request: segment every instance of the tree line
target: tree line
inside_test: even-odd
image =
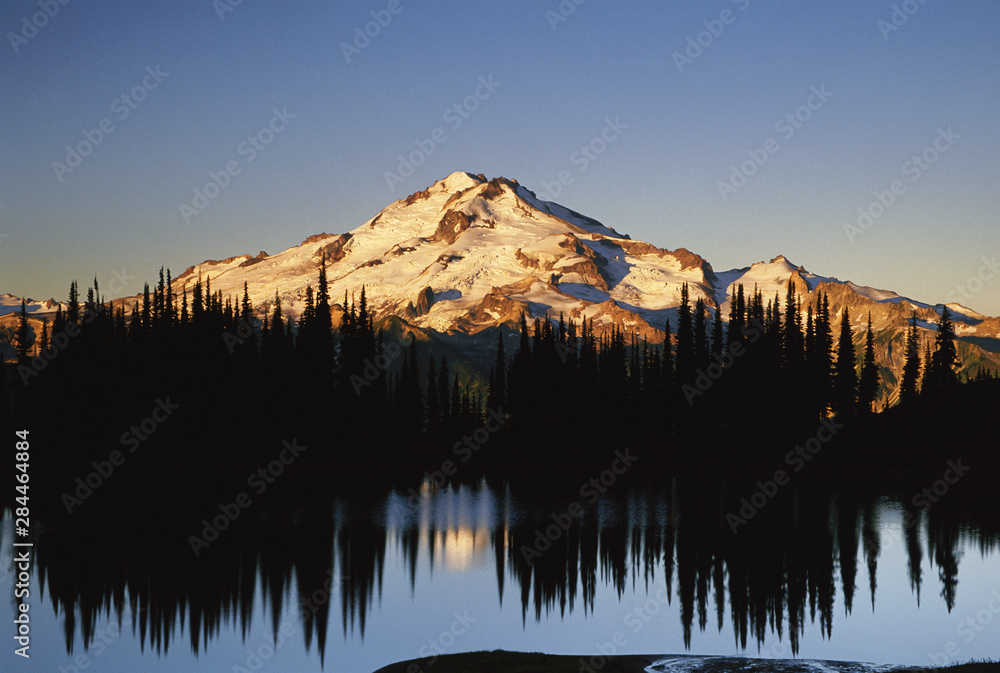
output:
[[[168,394],[181,401],[183,422],[159,441],[187,436],[171,453],[211,464],[243,464],[266,458],[265,444],[296,436],[328,448],[315,454],[323,469],[432,465],[455,454],[454,443],[485,425],[491,412],[514,419],[476,460],[477,469],[524,469],[601,464],[616,446],[648,447],[655,463],[767,459],[786,451],[788,442],[811,433],[821,418],[855,419],[870,416],[882,389],[870,312],[860,348],[856,349],[849,307],[842,310],[836,339],[828,296],[822,292],[806,302],[790,282],[783,302],[737,285],[726,322],[700,298],[693,302],[685,282],[675,324],[665,321],[665,341],[655,345],[616,325],[608,329],[592,321],[521,317],[517,327],[499,326],[494,360],[482,387],[459,364],[436,358],[416,332],[397,318],[374,323],[364,291],[333,304],[323,259],[315,287],[308,286],[298,323],[283,313],[279,295],[260,320],[244,283],[242,297],[225,296],[200,278],[179,294],[169,270],[135,300],[130,311],[103,298],[96,278],[81,303],[77,282],[71,283],[66,311],[58,307],[50,330],[46,319],[36,342],[23,302],[15,338],[19,361],[5,392],[24,414],[65,414],[67,421],[56,434],[93,423],[95,418],[137,418],[157,395]],[[933,348],[921,355],[915,314],[907,335],[906,359],[898,397],[905,406],[921,396],[943,395],[958,386],[954,325],[945,306]],[[96,436],[59,445],[67,462],[85,464],[105,446]],[[194,440],[179,428],[197,429]]]

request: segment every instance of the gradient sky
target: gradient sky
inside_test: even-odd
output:
[[[136,292],[164,265],[179,273],[193,263],[245,253],[279,252],[318,232],[348,232],[389,204],[457,170],[513,178],[543,196],[563,174],[571,179],[555,200],[643,241],[698,252],[720,271],[783,255],[813,272],[886,289],[929,303],[957,301],[986,314],[1000,315],[1000,212],[1000,4],[987,0],[960,2],[765,3],[757,0],[664,3],[536,0],[531,2],[269,2],[245,0],[220,17],[222,2],[94,2],[71,0],[34,32],[23,25],[40,11],[38,0],[0,2],[2,100],[0,111],[0,293],[64,300],[71,279],[87,285],[95,273],[116,296]],[[232,160],[241,169],[200,214],[186,222],[178,208]],[[115,128],[60,181],[53,166],[106,118]],[[850,238],[844,228],[898,179],[904,189],[863,234]],[[413,172],[391,190],[385,176],[439,128],[445,137]],[[771,138],[773,151],[737,191],[721,198],[718,184]],[[275,107],[295,116],[251,162],[240,145],[269,124]],[[118,100],[158,66],[167,76],[122,120]],[[776,124],[809,100],[812,86],[832,93],[792,135]],[[464,119],[445,114],[491,77],[500,84]],[[601,136],[608,119],[626,126],[586,165],[573,153]],[[375,18],[392,19],[348,61],[342,47]],[[905,164],[933,146],[941,128],[955,135],[924,171]],[[705,47],[680,69],[675,61],[699,35]],[[576,7],[564,21],[553,22],[561,7]],[[901,26],[889,33],[895,6]],[[31,36],[12,45],[11,32]]]

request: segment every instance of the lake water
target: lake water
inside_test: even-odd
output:
[[[991,487],[962,482],[932,504],[919,496],[935,479],[896,484],[801,482],[756,495],[755,481],[678,474],[654,485],[614,484],[601,494],[569,478],[567,487],[474,485],[434,490],[430,486],[330,499],[325,507],[252,508],[196,558],[184,531],[146,521],[140,528],[36,522],[30,603],[31,663],[13,655],[14,640],[4,638],[4,670],[61,671],[342,671],[368,673],[395,661],[444,652],[502,649],[581,655],[598,663],[601,653],[676,653],[855,660],[897,664],[927,664],[996,656],[1000,653],[1000,525]],[[10,595],[17,581],[12,566],[13,521],[7,516],[0,531],[0,587]],[[0,605],[0,616],[11,636],[16,605],[11,599]]]

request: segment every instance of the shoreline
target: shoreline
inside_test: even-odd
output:
[[[1000,673],[1000,662],[971,662],[938,668],[858,662],[800,659],[773,659],[709,655],[704,656],[694,655],[649,654],[645,655],[559,655],[495,650],[444,655],[398,662],[379,669],[373,673],[726,673],[885,673],[895,672],[918,673],[945,671],[952,673]]]

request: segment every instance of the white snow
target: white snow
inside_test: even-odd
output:
[[[343,258],[326,264],[332,302],[342,302],[345,293],[356,298],[364,286],[369,306],[377,317],[403,308],[429,285],[436,297],[429,313],[412,320],[417,326],[446,332],[497,287],[512,299],[529,303],[534,314],[595,316],[603,311],[598,305],[611,300],[657,327],[680,306],[680,285],[687,281],[692,304],[702,296],[710,306],[721,304],[724,318],[737,283],[742,283],[748,296],[756,285],[769,300],[777,293],[783,303],[788,277],[797,273],[813,291],[820,282],[841,282],[806,271],[781,256],[745,268],[719,272],[711,282],[698,264],[682,270],[678,257],[658,249],[634,255],[626,249],[642,250],[641,242],[633,241],[604,225],[554,203],[540,200],[518,184],[500,179],[491,184],[469,173],[456,172],[436,182],[407,205],[407,199],[397,200],[344,237],[328,235],[257,260],[246,254],[221,262],[206,261],[193,267],[192,273],[174,281],[174,292],[190,292],[198,277],[238,305],[245,281],[257,312],[271,311],[277,293],[285,316],[300,317],[308,284],[316,290],[322,250],[341,240]],[[433,239],[441,221],[450,210],[473,217],[470,227],[452,243]],[[891,292],[848,283],[853,291],[878,302],[907,302],[921,308],[929,307]],[[957,322],[984,318],[972,310],[950,303]],[[20,298],[0,295],[0,315],[19,310]],[[32,313],[55,311],[55,302],[31,302],[27,309]],[[573,250],[577,241],[597,254],[592,264]],[[592,285],[595,264],[611,288],[606,291]],[[533,262],[527,265],[516,258],[518,249]],[[576,265],[591,269],[585,273],[568,269]],[[129,310],[137,298],[130,297],[126,304]],[[502,316],[490,311],[494,321]]]

